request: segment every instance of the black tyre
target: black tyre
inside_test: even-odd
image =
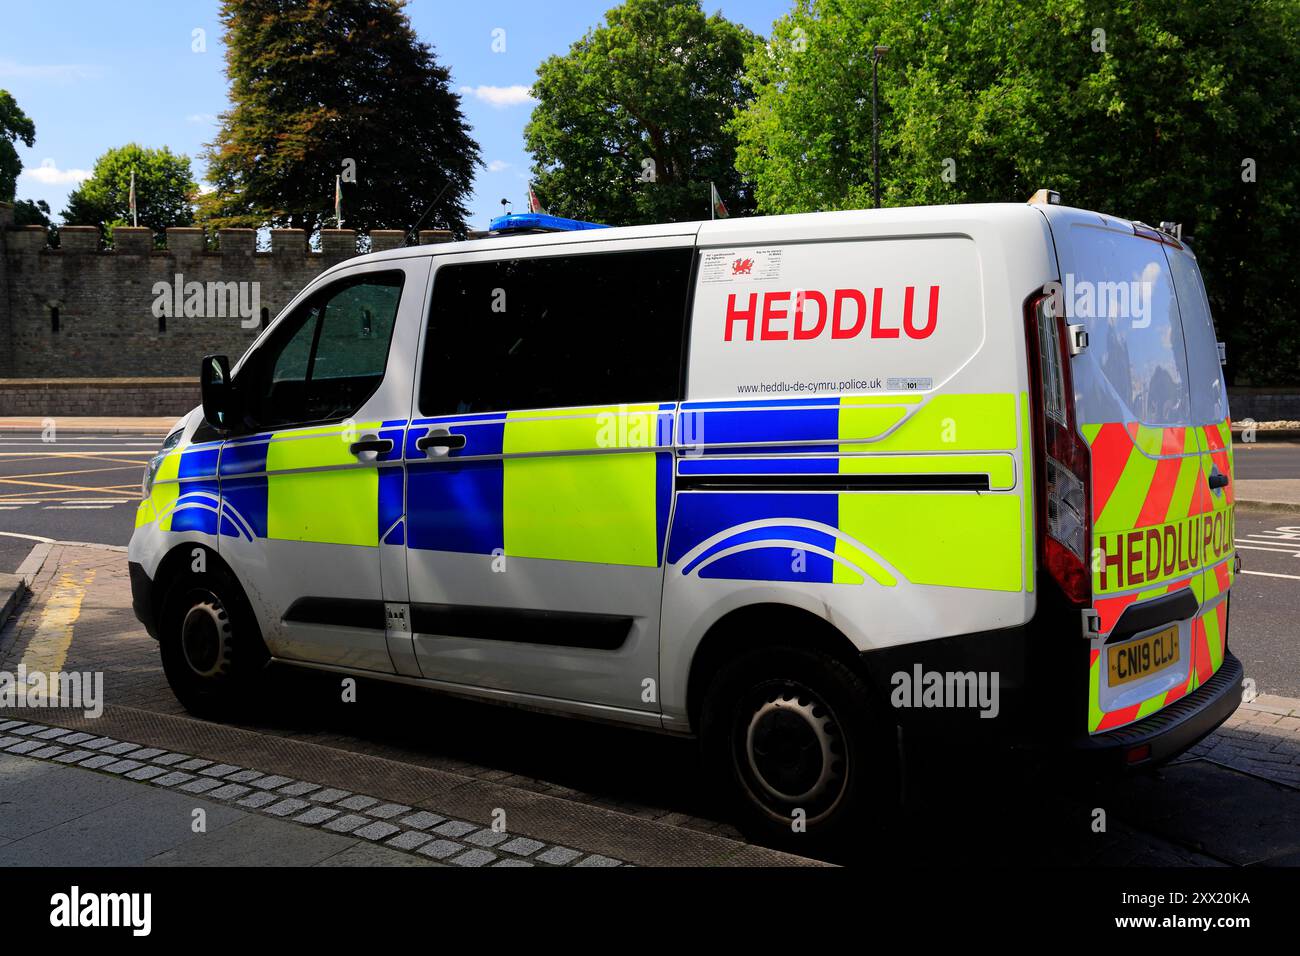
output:
[[[807,855],[835,857],[852,851],[857,841],[874,833],[896,816],[899,800],[896,725],[877,703],[872,689],[855,671],[830,655],[811,649],[780,646],[754,649],[728,662],[715,676],[704,701],[700,730],[706,770],[732,807],[740,829],[758,842]]]
[[[194,715],[208,717],[227,717],[245,710],[254,697],[259,678],[269,659],[256,620],[239,584],[224,569],[183,576],[172,584],[164,600],[159,629],[161,657],[165,675],[179,702]]]

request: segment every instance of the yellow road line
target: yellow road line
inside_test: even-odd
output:
[[[74,626],[79,617],[86,589],[95,579],[96,571],[91,568],[79,583],[69,572],[62,574],[53,593],[46,603],[36,630],[24,653],[22,661],[28,672],[56,673],[62,671],[72,640]]]

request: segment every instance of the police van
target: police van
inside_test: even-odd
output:
[[[299,294],[232,368],[223,355],[202,360],[202,405],[181,421],[148,466],[129,556],[135,612],[160,645],[163,668],[181,703],[198,714],[227,713],[249,696],[269,660],[699,738],[704,758],[748,832],[779,843],[801,819],[813,840],[840,841],[898,796],[901,761],[915,728],[962,721],[1120,766],[1150,765],[1187,749],[1235,710],[1243,670],[1226,645],[1234,569],[1232,451],[1219,348],[1195,255],[1177,231],[1074,208],[1042,193],[1029,203],[900,208],[614,228],[537,216],[504,216],[485,239],[367,254],[328,269]]]

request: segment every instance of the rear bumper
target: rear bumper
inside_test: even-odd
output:
[[[1087,760],[1101,767],[1120,768],[1146,766],[1168,760],[1187,750],[1222,724],[1237,708],[1241,701],[1241,689],[1244,670],[1239,660],[1227,651],[1219,670],[1199,688],[1152,715],[1115,730],[1078,739],[1073,745]]]
[[[157,640],[157,635],[153,598],[153,583],[140,563],[129,561],[128,566],[132,595],[133,611],[150,636]]]

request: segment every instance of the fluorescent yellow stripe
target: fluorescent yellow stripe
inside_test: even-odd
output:
[[[974,474],[988,474],[992,489],[1011,489],[1015,483],[1015,470],[1013,457],[1001,454],[980,456],[931,454],[903,456],[865,455],[845,455],[839,459],[839,474],[919,474],[923,475]]]
[[[891,434],[884,438],[870,443],[869,451],[970,451],[1015,450],[1018,442],[1016,399],[1014,394],[947,394],[934,396]],[[846,410],[841,408],[841,435],[842,441]]]
[[[564,410],[561,417],[546,418],[534,413],[508,413],[502,447],[507,456],[504,462],[503,516],[506,555],[510,556],[650,567],[658,565],[656,517],[656,460],[654,451],[540,455],[530,453],[636,447],[644,428],[645,445],[653,445],[657,405]]]
[[[1005,591],[1021,591],[1021,567],[1019,515],[1020,496],[1004,494],[840,494],[839,529],[876,551],[911,583]]]
[[[172,510],[179,495],[179,484],[177,479],[181,457],[181,451],[174,451],[166,456],[160,464],[153,484],[150,498],[154,512],[158,517],[160,530],[167,531],[171,529]]]
[[[1032,459],[1031,446],[1031,433],[1032,419],[1027,392],[1021,392],[1020,399],[1021,434],[1021,458],[1023,473],[1021,488],[1022,509],[1021,514],[1022,529],[1023,587],[1026,592],[1033,592],[1035,585],[1034,578],[1036,562],[1036,542],[1034,530],[1034,505],[1030,463]]]

